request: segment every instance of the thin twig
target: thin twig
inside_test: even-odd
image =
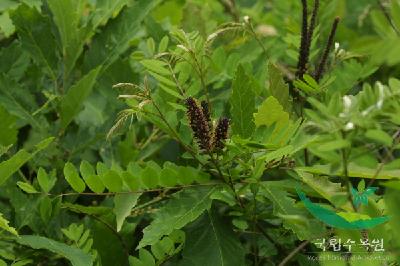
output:
[[[391,18],[389,13],[387,11],[383,4],[380,0],[377,0],[378,5],[386,19],[390,25],[396,33],[399,37],[400,36],[400,32],[396,25],[393,22]]]
[[[264,45],[261,41],[254,29],[254,28],[250,20],[250,19],[247,21],[245,21],[251,34],[257,42],[262,49],[264,54],[266,54],[267,51]]]
[[[331,235],[333,232],[333,230],[331,229],[324,233],[323,234],[313,238],[313,239],[304,241],[283,259],[279,265],[279,266],[283,266],[287,264],[293,257],[310,243],[314,239],[317,239],[326,235]]]
[[[69,193],[55,194],[48,193],[45,195],[58,197],[71,196],[83,195],[86,196],[112,196],[124,194],[133,194],[144,193],[157,192],[161,192],[168,189],[179,189],[191,187],[208,186],[218,185],[219,183],[215,182],[211,182],[209,183],[195,184],[178,186],[170,187],[165,187],[158,189],[139,190],[133,191],[110,192],[94,193],[96,192],[71,192]],[[41,192],[36,192],[34,193],[29,193],[32,194],[45,194]]]
[[[352,199],[351,191],[352,185],[351,185],[349,176],[348,171],[348,158],[349,158],[345,148],[342,148],[341,150],[343,169],[343,173],[346,185],[347,195],[348,195],[348,199],[350,202],[354,211],[357,211],[357,209]],[[342,138],[346,140],[346,136],[344,131],[342,131]]]
[[[279,266],[283,266],[287,264],[295,255],[305,247],[312,241],[308,240],[305,240],[307,241],[304,241],[296,248],[287,256],[281,262],[279,265]]]
[[[86,214],[88,215],[96,220],[105,226],[117,237],[121,244],[123,248],[124,252],[127,255],[125,256],[129,256],[129,249],[124,240],[123,239],[113,227],[105,221],[95,215],[88,213]]]
[[[235,22],[238,22],[239,20],[239,14],[237,8],[236,10],[235,0],[218,0],[221,5],[223,5],[225,12],[229,14]]]
[[[384,158],[374,174],[367,185],[367,188],[371,186],[373,186],[372,185],[378,176],[381,171],[382,171],[384,166],[388,160],[389,160],[392,155],[393,150],[395,146],[399,143],[400,137],[399,139],[400,131],[399,129],[392,137],[394,140],[392,144],[386,154],[385,158]]]
[[[185,91],[180,84],[175,74],[174,70],[173,70],[170,62],[168,61],[167,60],[167,64],[170,72],[178,89],[179,89],[180,93],[183,97],[187,97],[185,93]]]
[[[315,76],[315,80],[318,82],[320,79],[323,73],[326,62],[329,55],[330,50],[333,45],[335,35],[340,18],[338,17],[336,17],[332,25],[331,29],[326,46],[322,57],[319,65],[316,70]]]
[[[189,152],[194,159],[201,165],[204,166],[204,163],[200,161],[197,157],[195,152],[183,142],[177,132],[174,130],[165,117],[158,106],[151,97],[151,95],[149,96],[151,100],[151,101],[159,114],[160,118],[165,124],[171,132],[171,135],[172,133],[174,139],[188,152]]]

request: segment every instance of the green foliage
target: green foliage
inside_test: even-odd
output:
[[[15,228],[14,228],[10,226],[9,225],[9,221],[4,218],[3,216],[4,215],[0,213],[0,227],[1,229],[6,231],[12,234],[17,235],[18,235],[18,233]]]
[[[197,219],[203,212],[211,207],[212,200],[209,196],[215,191],[214,187],[189,189],[179,193],[164,206],[158,213],[150,225],[143,230],[143,237],[138,246],[139,248],[156,243],[162,236],[170,234],[174,229],[180,229],[189,223]]]
[[[131,214],[131,211],[136,204],[140,195],[139,193],[135,194],[124,194],[116,195],[114,199],[114,207],[113,212],[115,213],[117,226],[118,233],[121,229],[125,219]]]
[[[31,153],[23,149],[20,150],[14,155],[9,159],[0,163],[0,185],[4,183],[11,175],[18,171],[20,167],[35,156],[35,154],[46,148],[53,140],[55,138],[49,138],[37,144],[36,144],[34,149]]]
[[[187,243],[184,248],[182,265],[245,265],[244,260],[244,251],[239,241],[231,229],[225,225],[223,220],[213,211],[209,210],[200,218],[198,222],[189,228],[187,234]]]
[[[250,137],[254,129],[254,122],[252,116],[255,110],[255,94],[253,90],[252,85],[250,82],[250,78],[246,75],[245,71],[241,65],[239,65],[236,71],[235,78],[233,82],[232,90],[232,94],[230,102],[231,106],[231,114],[233,123],[232,128],[233,133],[245,138]]]
[[[22,235],[18,238],[18,242],[22,245],[28,246],[34,249],[46,249],[50,251],[60,255],[68,259],[71,263],[74,266],[92,265],[93,261],[90,255],[84,253],[84,251],[74,247],[69,246],[63,243],[57,242],[53,240],[44,237],[31,235]]]
[[[133,266],[140,265],[138,266],[153,265],[161,265],[171,257],[179,253],[182,249],[185,242],[185,236],[184,232],[179,230],[174,230],[169,236],[165,236],[158,242],[151,246],[151,252],[143,248],[139,250],[139,257],[135,257],[129,256],[129,264]]]
[[[62,99],[60,104],[61,126],[63,128],[65,128],[79,112],[83,102],[89,95],[92,90],[93,86],[94,86],[95,80],[99,72],[100,68],[96,68],[91,71],[75,84],[75,85],[68,89],[68,91]]]
[[[384,240],[385,252],[368,251],[360,245],[340,249],[349,259],[345,265],[378,265],[381,261],[352,260],[357,254],[386,255],[388,266],[399,262],[398,210],[400,183],[400,91],[399,70],[400,2],[396,0],[375,2],[359,1],[167,0],[2,0],[0,7],[0,265],[312,265],[329,265],[330,261],[322,261],[325,256],[341,255],[330,246],[324,253],[315,240],[330,238]],[[365,231],[358,230],[360,220],[386,221]],[[342,221],[356,230],[331,228],[330,218]],[[189,96],[199,104],[195,115],[188,116]],[[303,2],[308,2],[307,28],[302,25]],[[336,15],[342,17],[335,35],[330,28]],[[313,217],[315,209],[324,210],[329,219]],[[201,149],[197,143],[199,139],[208,144],[216,149]],[[314,19],[311,3],[320,3]],[[315,254],[321,261],[310,261],[309,254]],[[300,36],[305,28],[308,36]]]

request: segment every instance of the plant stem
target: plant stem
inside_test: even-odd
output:
[[[265,47],[258,36],[257,35],[251,22],[250,20],[247,24],[250,31],[252,35],[262,49],[264,54],[266,54],[266,49]]]
[[[366,187],[368,188],[368,187],[372,186],[372,185],[378,176],[381,171],[382,171],[384,166],[388,160],[389,160],[392,155],[393,150],[395,146],[399,143],[400,137],[399,139],[400,130],[398,130],[392,137],[394,140],[392,144],[389,148],[389,149],[386,153],[386,155],[377,169],[373,176],[370,180]]]
[[[95,215],[88,213],[86,214],[88,215],[96,220],[102,224],[107,228],[117,237],[121,244],[125,254],[126,254],[127,258],[129,255],[129,251],[128,247],[123,239],[115,229],[109,224],[105,221]]]
[[[178,81],[178,79],[177,79],[175,74],[173,70],[170,62],[168,61],[167,60],[167,64],[170,72],[178,89],[179,89],[181,95],[186,98],[187,97],[185,93],[185,91],[182,87]]]
[[[315,78],[315,79],[318,83],[323,73],[326,62],[329,55],[330,50],[333,45],[334,39],[339,21],[340,21],[340,17],[336,17],[332,25],[331,29],[326,46],[321,59],[320,63],[316,69]]]
[[[348,170],[348,157],[346,153],[346,151],[343,147],[343,149],[341,149],[342,158],[343,170],[343,174],[345,178],[345,181],[348,198],[355,212],[357,209],[352,199],[351,190],[352,186],[349,179]]]
[[[311,243],[312,238],[311,240],[308,240],[304,241],[290,253],[284,258],[279,265],[279,266],[283,266],[287,264],[292,258],[306,246],[310,243]],[[333,231],[331,228],[328,232],[329,233],[325,233],[317,237],[316,237],[312,239],[317,239],[326,235],[330,235],[334,232]]]
[[[211,111],[210,99],[208,89],[205,82],[204,78],[204,74],[202,65],[198,60],[195,53],[192,51],[190,51],[190,53],[193,59],[198,70],[198,72],[197,70],[200,79],[201,85],[204,91],[208,105],[210,108],[210,113]]]
[[[239,14],[237,9],[236,8],[235,0],[218,0],[220,3],[224,8],[226,13],[228,13],[236,23],[237,22],[239,21]]]
[[[397,35],[400,36],[400,32],[396,25],[394,24],[392,19],[391,19],[390,15],[387,11],[383,4],[380,0],[377,0],[378,5],[383,14],[390,25]]]
[[[151,97],[152,96],[149,96],[153,105],[156,109],[159,114],[160,118],[166,125],[171,132],[172,136],[186,151],[190,153],[193,158],[201,165],[204,166],[204,163],[199,160],[196,155],[195,152],[182,141],[178,134],[172,127],[168,122],[158,106]]]
[[[287,264],[295,255],[305,247],[312,241],[308,240],[305,240],[307,241],[304,241],[297,247],[287,256],[283,259],[279,265],[279,266],[283,266]]]

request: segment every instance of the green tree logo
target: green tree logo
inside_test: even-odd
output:
[[[332,227],[343,229],[369,229],[386,222],[390,219],[386,216],[376,217],[372,218],[367,215],[362,214],[354,212],[335,212],[326,208],[320,206],[314,203],[297,187],[296,190],[301,200],[310,213],[319,220]],[[372,195],[378,189],[375,187],[369,187],[360,194],[356,189],[352,188],[353,203],[357,207],[362,204],[367,205],[368,203],[368,196]]]

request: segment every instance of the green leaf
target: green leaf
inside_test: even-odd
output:
[[[36,150],[35,148],[34,152],[30,153],[23,149],[20,150],[14,155],[9,159],[0,163],[0,186],[13,174],[28,161],[37,153],[46,148],[54,139],[55,138],[48,138],[36,145]]]
[[[117,231],[118,232],[120,231],[124,222],[126,218],[130,215],[133,208],[136,205],[137,201],[141,194],[139,193],[127,193],[125,194],[119,194],[114,197],[114,207],[113,211],[116,217]]]
[[[16,119],[14,116],[7,112],[7,110],[0,105],[0,119],[2,126],[2,128],[0,132],[0,145],[7,146],[15,143],[17,139],[17,131],[18,133],[15,123],[16,123]]]
[[[308,83],[306,84],[310,85],[313,89],[318,90],[319,90],[319,86],[317,82],[315,81],[313,77],[307,74],[304,74],[303,76],[304,80]]]
[[[61,204],[62,208],[66,208],[71,211],[76,213],[80,213],[92,215],[105,215],[109,213],[110,213],[111,209],[112,208],[100,206],[84,206],[76,204],[73,204],[66,202]]]
[[[185,246],[183,252],[183,260],[180,266],[198,266],[209,265],[218,266],[233,265],[238,266],[245,265],[245,252],[238,238],[227,224],[222,218],[218,216],[217,211],[207,211],[198,222],[196,222],[188,229]]]
[[[175,90],[168,87],[160,83],[159,86],[161,89],[173,96],[180,99],[184,100],[184,97]]]
[[[46,196],[41,199],[39,207],[40,215],[40,216],[44,223],[48,223],[52,215],[52,208],[53,210],[52,200],[48,197]]]
[[[172,87],[176,87],[176,85],[174,81],[173,80],[166,77],[158,74],[154,72],[150,71],[148,71],[150,75],[152,75],[155,79],[161,83],[160,85],[162,85],[162,84],[166,86]]]
[[[49,7],[53,15],[53,19],[58,29],[60,35],[62,46],[62,53],[64,64],[64,77],[67,78],[74,66],[76,61],[82,52],[84,43],[89,35],[90,29],[87,27],[82,27],[80,24],[82,14],[84,6],[84,1],[68,0],[47,0]]]
[[[299,79],[298,79],[293,82],[293,83],[296,88],[299,89],[308,94],[313,94],[317,92],[317,90],[313,87],[307,83]]]
[[[22,103],[20,97],[22,97],[21,95],[17,95],[18,93],[23,92],[25,98],[29,99],[31,98],[26,96],[31,96],[28,91],[24,90],[21,86],[10,77],[3,74],[2,76],[0,73],[0,103],[9,113],[18,117],[24,121],[30,124],[37,129],[42,129],[43,126],[31,115],[31,111],[26,106],[25,102]]]
[[[0,163],[0,185],[2,184],[25,163],[32,158],[32,155],[23,149],[21,149],[14,155],[8,160]]]
[[[8,225],[9,223],[9,221],[4,218],[2,213],[0,213],[0,229],[4,230],[14,235],[18,236],[18,234],[16,230],[12,227]]]
[[[46,148],[54,141],[55,137],[50,137],[48,138],[47,138],[41,141],[35,145],[36,150],[37,149],[34,153],[34,154],[41,150],[42,150]]]
[[[111,192],[118,192],[122,191],[123,184],[122,179],[118,173],[116,171],[112,170],[108,170],[107,172],[101,175],[100,176],[101,179],[106,188]]]
[[[165,66],[168,64],[164,62],[159,60],[151,59],[143,59],[145,60],[141,60],[140,62],[146,69],[159,74],[162,75],[167,75],[167,76],[171,75],[171,73]]]
[[[4,36],[8,38],[9,37],[15,32],[15,27],[13,24],[8,11],[5,11],[0,14],[0,33],[1,31],[4,35]]]
[[[21,43],[16,40],[9,45],[0,49],[0,56],[2,59],[0,62],[0,73],[4,73],[7,76],[15,80],[15,81],[19,81],[26,73],[27,69],[31,63],[31,58],[28,52],[23,49]]]
[[[160,175],[160,181],[161,185],[167,187],[171,187],[175,186],[178,182],[178,173],[174,170],[173,169],[164,167],[161,172]]]
[[[27,193],[38,193],[38,192],[31,184],[24,182],[18,181],[17,183],[18,187],[19,187],[24,191]]]
[[[101,34],[96,35],[93,39],[89,50],[86,54],[85,59],[85,65],[87,70],[89,70],[100,65],[105,69],[113,63],[114,63],[116,59],[130,47],[132,41],[136,36],[140,29],[141,22],[146,18],[148,14],[161,0],[137,0],[130,6],[124,9],[119,16],[104,27]]]
[[[289,145],[287,146],[285,146],[274,151],[269,152],[265,155],[260,157],[261,161],[262,159],[266,164],[276,159],[279,159],[292,153],[294,149],[293,146]]]
[[[69,239],[75,241],[73,242],[78,242],[82,235],[85,229],[83,224],[79,225],[74,223],[67,228],[62,228],[61,230],[65,236],[67,236]]]
[[[64,175],[66,180],[73,189],[79,193],[82,193],[85,189],[85,184],[82,179],[81,179],[77,170],[73,164],[69,162],[67,162],[64,167]]]
[[[166,51],[168,47],[169,42],[169,38],[168,36],[164,36],[161,40],[158,47],[158,53],[162,53]]]
[[[183,231],[179,230],[174,230],[169,236],[165,236],[158,242],[151,246],[151,251],[153,255],[156,259],[160,263],[173,256],[181,251],[185,243],[185,234]]]
[[[297,169],[297,173],[302,179],[305,183],[317,192],[324,198],[331,202],[334,205],[339,208],[340,207],[347,210],[352,210],[352,207],[348,201],[348,197],[347,190],[342,187],[340,183],[335,183],[331,182],[327,176],[315,176],[309,173],[304,172]]]
[[[129,266],[146,266],[145,264],[141,262],[138,258],[131,256],[129,256]]]
[[[159,179],[159,174],[156,169],[149,164],[141,173],[141,180],[144,185],[148,188],[153,188],[157,187],[160,182]]]
[[[139,258],[143,265],[150,266],[154,266],[155,264],[155,260],[151,253],[145,249],[140,249],[139,252]]]
[[[54,187],[56,180],[56,179],[53,175],[51,178],[41,166],[38,171],[37,178],[39,184],[42,190],[47,193]]]
[[[254,114],[255,123],[257,127],[260,127],[261,125],[270,126],[274,123],[276,123],[276,129],[278,129],[288,122],[289,118],[289,114],[284,111],[282,106],[275,97],[271,96],[264,101],[258,109],[257,113]]]
[[[365,136],[370,139],[378,142],[387,146],[388,146],[392,145],[393,140],[391,136],[387,133],[381,130],[377,129],[371,129],[366,132]]]
[[[89,96],[92,90],[99,72],[100,68],[96,68],[91,71],[86,75],[79,80],[76,84],[69,88],[66,95],[62,98],[60,107],[61,127],[65,129],[68,125],[79,112],[85,99]]]
[[[392,19],[394,23],[398,30],[400,27],[400,3],[396,0],[392,0],[391,3],[391,9],[390,7],[391,15],[391,19]]]
[[[230,98],[231,109],[232,127],[233,133],[239,135],[244,138],[247,138],[251,136],[255,128],[254,123],[253,113],[255,112],[255,94],[251,84],[250,77],[246,75],[245,71],[241,65],[239,65],[236,71],[235,77],[233,81],[232,88],[232,94]]]
[[[336,150],[352,146],[349,140],[341,139],[338,140],[336,140],[323,143],[318,145],[317,149],[321,151],[329,151]]]
[[[198,218],[204,211],[210,208],[212,200],[209,196],[217,189],[214,187],[201,187],[197,188],[187,189],[174,194],[173,199],[169,200],[167,204],[157,212],[154,220],[143,231],[143,237],[138,246],[139,248],[156,243],[162,236],[170,234],[174,229],[181,229],[182,227]]]
[[[69,246],[63,243],[61,243],[51,239],[39,236],[31,235],[21,235],[17,240],[18,243],[22,245],[28,246],[34,249],[45,249],[55,253],[69,260],[73,266],[92,266],[93,262],[91,255],[87,254],[83,251],[77,248]]]
[[[91,23],[94,29],[101,25],[105,25],[108,20],[114,16],[119,13],[119,12],[125,5],[129,3],[129,0],[98,0],[100,1],[96,1],[96,3],[95,10],[93,10]]]
[[[86,161],[82,161],[80,165],[80,171],[83,178],[85,182],[90,189],[91,190],[96,193],[101,193],[104,191],[105,187],[102,181],[99,176],[97,176],[93,167]]]
[[[317,174],[324,175],[339,176],[343,176],[343,169],[339,169],[333,170],[332,169],[331,165],[315,165],[308,167],[297,167],[296,169],[307,172]],[[376,173],[376,169],[359,166],[354,163],[349,163],[348,170],[348,177],[367,178],[371,178],[375,177]],[[400,170],[382,170],[375,179],[391,179],[400,177]]]
[[[5,146],[0,145],[0,157],[6,153],[11,147],[13,145]]]
[[[273,203],[273,214],[281,218],[282,218],[284,227],[293,231],[297,236],[301,240],[309,239],[316,235],[322,234],[324,228],[321,223],[316,220],[309,217],[308,212],[304,209],[296,205],[294,200],[290,198],[287,192],[276,187],[267,182],[263,182],[262,185],[263,194]]]
[[[400,248],[400,233],[397,229],[400,222],[400,214],[398,210],[398,209],[400,202],[400,195],[398,190],[392,189],[390,188],[385,191],[384,200],[385,200],[385,204],[387,207],[388,215],[390,215],[389,224],[391,228],[390,233],[391,233],[393,237],[392,239],[394,243],[397,248]]]
[[[139,177],[135,176],[129,172],[123,172],[122,174],[122,178],[124,181],[128,186],[131,191],[136,191],[143,187],[143,186]]]
[[[43,66],[46,72],[53,80],[57,80],[57,51],[58,51],[55,39],[53,35],[49,17],[45,17],[40,14],[36,8],[30,7],[25,4],[21,4],[17,9],[11,12],[11,17],[21,40],[22,47],[26,50],[39,65]]]
[[[269,84],[269,90],[272,96],[278,100],[279,102],[284,108],[287,111],[291,109],[290,107],[289,90],[288,85],[284,82],[282,74],[275,64],[271,63],[268,64]]]

